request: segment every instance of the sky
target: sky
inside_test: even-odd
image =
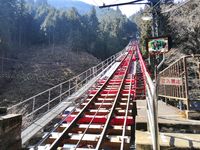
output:
[[[111,4],[122,3],[126,2],[130,2],[132,0],[79,0],[96,6],[102,6],[104,2],[106,5]],[[140,10],[140,9],[144,7],[144,5],[124,5],[126,6],[121,6],[119,7],[123,14],[124,14],[128,17]],[[175,2],[184,1],[182,0],[175,0]],[[113,8],[115,8],[114,6]]]

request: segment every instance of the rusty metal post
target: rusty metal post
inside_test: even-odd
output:
[[[188,119],[188,111],[190,110],[189,101],[188,85],[188,78],[187,74],[188,76],[187,71],[187,61],[185,56],[183,59],[184,70],[184,74],[185,78],[184,76],[185,88],[185,97],[186,95],[185,99],[186,97],[187,112],[186,113]]]

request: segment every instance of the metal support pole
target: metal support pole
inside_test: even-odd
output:
[[[185,97],[186,95],[185,99],[186,97],[187,112],[187,118],[188,116],[188,112],[190,109],[189,100],[188,87],[188,82],[187,69],[187,61],[185,56],[183,59],[184,71],[185,75],[184,73],[185,77],[184,76],[185,87]]]
[[[156,28],[156,24],[155,20],[156,22],[156,17],[155,10],[153,6],[153,3],[151,3],[151,7],[153,8],[152,11],[152,36],[155,37],[156,35],[156,29],[155,26]]]
[[[32,112],[35,110],[35,98],[34,96],[33,101]]]
[[[49,89],[48,96],[48,111],[50,108],[50,103],[51,95],[51,91]]]
[[[62,100],[62,95],[61,97],[62,91],[62,84],[60,84],[60,103]]]
[[[159,80],[157,74],[158,69],[156,66],[155,73],[155,88],[156,92],[155,90],[155,95],[153,99],[153,107],[154,113],[153,111],[154,115],[154,125],[155,135],[156,141],[155,139],[156,150],[160,150],[159,141],[159,133],[158,135],[159,131],[158,118],[158,84]]]
[[[165,56],[163,52],[163,57],[162,61],[158,64],[157,69],[158,71],[162,65],[163,65],[165,60]]]
[[[69,90],[68,94],[70,95],[71,94],[70,92],[71,88],[70,90],[71,87],[70,85],[70,81],[69,79],[68,92]]]
[[[95,73],[94,75],[95,70],[93,66],[92,69],[92,76],[95,77]]]
[[[78,89],[78,85],[76,84],[78,84],[78,80],[76,76],[75,83],[75,91],[79,90]]]
[[[86,78],[86,84],[88,81],[88,74],[86,70],[86,75],[85,80]]]

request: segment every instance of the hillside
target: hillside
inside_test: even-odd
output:
[[[90,54],[83,52],[76,52],[70,51],[64,46],[56,46],[53,53],[52,51],[52,47],[39,48],[37,47],[27,49],[20,52],[17,59],[7,60],[4,61],[4,65],[8,67],[12,67],[13,69],[8,69],[1,75],[0,80],[0,106],[12,105],[12,104],[30,97],[49,88],[66,80],[80,73],[93,66],[98,64],[99,60]]]
[[[0,64],[1,68],[0,75],[0,100],[2,106],[10,105],[18,102],[53,86],[83,71],[121,50],[129,42],[129,38],[133,36],[135,32],[135,25],[118,10],[101,11],[92,6],[86,14],[84,14],[79,12],[79,6],[87,10],[90,6],[83,3],[76,4],[78,3],[74,1],[69,1],[65,4],[61,3],[65,1],[50,1],[55,4],[49,5],[47,0],[42,0],[10,1],[12,2],[4,0],[0,2],[0,16]],[[75,6],[78,8],[64,8],[66,6]],[[59,6],[63,5],[63,9]]]
[[[174,46],[179,47],[182,52],[186,54],[199,54],[200,52],[200,1],[190,1],[178,9],[170,12],[164,16],[167,19],[168,23],[166,24],[168,27],[168,32],[171,33],[172,38],[174,45]],[[165,9],[164,7],[163,10]]]
[[[161,21],[165,19],[162,24],[163,28],[163,33],[161,34],[169,35],[171,36],[173,49],[165,56],[167,56],[167,60],[164,64],[169,65],[170,63],[184,55],[196,54],[200,54],[200,5],[200,1],[190,1],[181,7],[177,9],[172,9],[177,7],[175,6],[177,5],[171,6],[172,11],[168,13],[163,14],[163,17]],[[169,6],[162,6],[162,10],[164,11],[169,9]]]

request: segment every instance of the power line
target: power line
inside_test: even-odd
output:
[[[176,10],[181,7],[185,5],[186,4],[192,0],[186,0],[186,1],[177,6],[173,8],[171,8],[167,10],[160,12],[163,14],[164,13],[168,13],[172,11]]]
[[[151,4],[148,2],[143,2],[143,0],[135,0],[133,1],[121,3],[115,4],[105,5],[104,3],[103,6],[99,6],[99,8],[113,7],[116,6],[131,5],[135,4]],[[138,3],[138,2],[139,2],[140,3]]]
[[[98,6],[97,2],[94,0],[92,1]]]
[[[155,5],[153,5],[152,9],[153,9],[163,0],[159,0]]]
[[[160,3],[161,3],[162,0],[159,0],[156,4],[151,7],[150,6],[150,10],[144,13],[151,13],[153,9],[155,9],[156,6]]]

